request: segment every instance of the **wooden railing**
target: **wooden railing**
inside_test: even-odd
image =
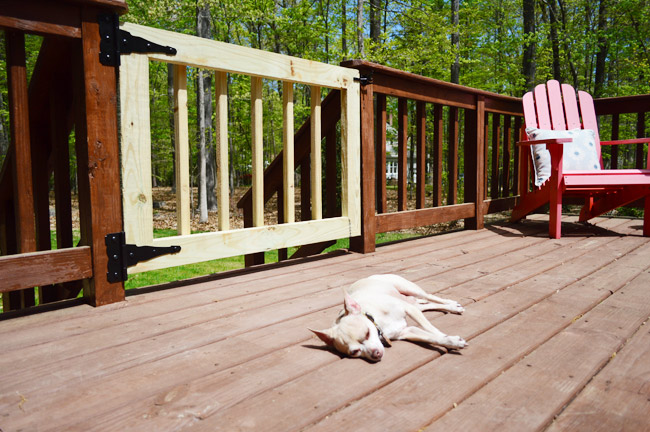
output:
[[[594,100],[594,107],[602,125],[605,119],[604,116],[611,116],[611,121],[609,129],[610,135],[609,139],[614,140],[636,138],[641,138],[650,136],[650,131],[647,130],[647,115],[650,111],[650,94],[642,95],[622,97],[603,98]],[[650,151],[644,158],[644,150],[648,147],[643,144],[635,144],[634,168],[641,169],[646,168],[650,155]],[[615,169],[619,168],[619,158],[620,146],[614,145],[603,149],[604,153],[609,150],[610,169]],[[634,125],[631,130],[621,131],[621,115],[632,114],[636,117],[633,121]],[[601,139],[604,139],[602,135],[603,131],[601,130]]]
[[[511,209],[517,200],[518,188],[517,149],[513,146],[519,135],[522,111],[520,99],[478,90],[423,77],[364,61],[352,60],[342,65],[357,69],[369,82],[361,88],[362,192],[363,234],[353,242],[353,248],[362,252],[374,251],[376,233],[426,226],[438,223],[464,219],[465,228],[476,229],[482,228],[485,214]],[[397,101],[397,142],[398,164],[396,211],[388,211],[386,179],[386,128],[389,102]],[[415,206],[408,207],[408,143],[415,147],[415,169]],[[415,124],[415,130],[409,129],[409,116]],[[432,198],[427,200],[427,189],[431,189]],[[431,173],[431,180],[427,180],[427,172]],[[415,108],[409,108],[409,101]]]
[[[125,13],[128,5],[122,0],[83,0],[72,2],[5,0],[0,8],[0,27],[5,35],[11,134],[11,141],[0,172],[0,255],[0,289],[3,299],[3,312],[30,307],[36,303],[36,286],[40,304],[73,298],[82,290],[86,301],[97,306],[124,299],[123,283],[109,284],[106,279],[107,258],[103,239],[107,233],[120,231],[122,226],[118,178],[119,173],[115,68],[100,64],[99,52],[98,14]],[[74,126],[81,238],[76,248],[73,242],[70,167],[68,137]],[[35,34],[43,37],[38,58],[28,82],[24,34]],[[56,222],[56,245],[52,245],[50,225],[50,180],[54,183]]]
[[[179,253],[138,264],[128,271],[138,272],[331,240],[358,235],[360,231],[359,172],[359,93],[358,72],[354,70],[127,23],[121,29],[155,43],[176,48],[176,56],[154,53],[123,56],[120,71],[122,119],[122,163],[124,224],[128,243],[157,246],[182,246]],[[219,219],[219,231],[195,234],[189,233],[189,173],[186,88],[186,65],[214,71],[217,91],[217,188]],[[148,64],[150,60],[174,63],[177,193],[177,236],[153,239],[150,143],[148,93]],[[251,76],[252,187],[246,227],[242,229],[229,229],[228,154],[227,93],[226,78],[227,72]],[[264,223],[265,196],[269,189],[264,178],[262,115],[262,77],[283,82],[283,128],[284,144],[281,175],[274,179],[273,188],[281,188],[283,199],[281,223],[270,225]],[[311,203],[309,220],[295,221],[294,178],[293,83],[301,83],[311,87],[311,123],[309,135],[299,134],[309,145],[311,176],[308,199]],[[321,113],[324,109],[328,115],[334,109],[341,118],[341,215],[323,219],[321,172]],[[325,103],[321,103],[321,86],[333,89]]]

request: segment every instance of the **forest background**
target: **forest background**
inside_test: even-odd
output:
[[[520,96],[535,85],[554,78],[599,97],[650,93],[650,3],[645,0],[265,0],[128,0],[129,11],[121,20],[337,65],[345,59],[363,59],[422,75],[506,95]],[[212,73],[188,67],[192,182],[199,187],[201,220],[216,206],[215,191],[214,111]],[[171,72],[165,64],[152,62],[150,68],[150,88],[153,186],[174,186],[173,90]],[[250,82],[247,77],[229,74],[230,189],[246,184],[250,176]],[[282,83],[264,80],[264,156],[269,164],[282,147]],[[9,144],[6,74],[3,39],[0,48],[0,164]],[[309,88],[297,85],[295,91],[296,130],[309,114]],[[30,66],[34,65],[41,39],[35,36],[27,39]],[[76,164],[71,160],[71,183],[75,185]]]

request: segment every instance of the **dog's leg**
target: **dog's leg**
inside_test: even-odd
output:
[[[436,332],[430,332],[417,327],[410,326],[403,329],[397,339],[419,342],[423,342],[445,347],[449,349],[461,349],[468,345],[465,340],[458,336],[450,336],[445,334],[434,328]]]
[[[461,313],[465,310],[459,303],[453,300],[444,299],[426,292],[416,284],[398,275],[387,274],[385,275],[381,275],[371,276],[370,279],[375,278],[385,280],[393,284],[400,293],[406,296],[414,297],[418,303],[423,304],[430,302],[448,306],[445,308],[437,308],[432,304],[430,308],[420,309],[423,310],[441,310],[454,313]]]
[[[417,302],[416,307],[421,311],[440,311],[453,313],[460,314],[464,312],[464,308],[458,303],[454,302],[456,304],[444,304],[428,302]]]
[[[420,305],[404,304],[405,311],[409,317],[411,317],[422,329],[411,327],[420,330],[424,329],[424,333],[431,335],[428,337],[433,338],[430,343],[438,344],[447,347],[449,343],[452,348],[461,348],[465,346],[466,342],[458,336],[448,336],[436,328],[424,315],[419,309]],[[420,333],[416,331],[410,330],[405,335],[412,336],[419,335]]]

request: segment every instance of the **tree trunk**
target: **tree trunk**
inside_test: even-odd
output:
[[[552,51],[553,65],[553,78],[561,82],[563,80],[561,75],[559,46],[558,33],[558,18],[555,0],[548,1],[548,7],[550,30],[551,47]]]
[[[358,0],[357,9],[357,36],[358,54],[360,58],[365,57],[364,40],[363,29],[364,31],[364,21],[363,14],[364,4],[364,0]]]
[[[451,36],[451,41],[452,49],[455,54],[455,58],[452,64],[451,69],[451,76],[450,80],[452,83],[459,84],[460,68],[459,57],[460,59],[459,48],[459,34],[458,30],[459,22],[459,6],[460,0],[451,0],[451,18],[453,29]]]
[[[534,39],[535,33],[535,0],[523,0],[523,26],[524,34],[523,57],[523,66],[522,70],[525,80],[525,91],[532,90],[535,83],[535,43]]]
[[[594,94],[592,95],[596,98],[602,97],[604,92],[604,88],[606,72],[606,61],[608,53],[608,43],[605,34],[607,30],[607,5],[606,0],[600,0],[599,7],[598,32],[598,52],[596,56],[595,81]]]
[[[370,20],[370,38],[374,44],[380,44],[381,26],[381,0],[370,0],[370,12],[369,16]]]
[[[198,170],[198,184],[199,188],[198,193],[200,220],[202,224],[208,221],[207,188],[206,150],[207,144],[207,136],[206,115],[207,107],[205,89],[204,71],[199,68],[197,82],[197,112],[199,133],[198,146],[199,153],[198,158],[199,169]],[[209,37],[209,9],[207,5],[197,6],[197,35],[200,37]],[[211,124],[208,120],[207,125]]]
[[[344,60],[348,59],[347,37],[346,39],[347,25],[347,21],[346,0],[342,0],[341,9],[341,45],[343,61]]]

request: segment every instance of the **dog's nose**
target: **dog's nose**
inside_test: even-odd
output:
[[[382,351],[378,349],[373,349],[371,353],[373,360],[380,361],[383,356],[383,351]]]

